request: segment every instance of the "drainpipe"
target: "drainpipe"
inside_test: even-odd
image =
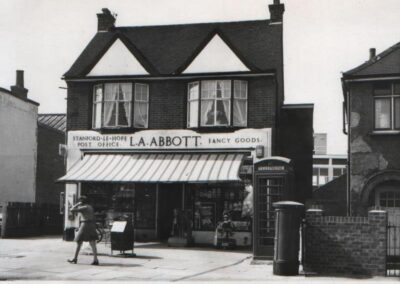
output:
[[[343,133],[348,136],[347,137],[347,144],[348,142],[347,149],[347,167],[346,190],[346,214],[347,216],[351,216],[351,197],[350,184],[351,162],[350,150],[351,126],[351,113],[350,94],[349,90],[347,90],[345,82],[342,77],[342,88],[344,96],[343,109]],[[347,117],[347,132],[346,129],[346,115]]]

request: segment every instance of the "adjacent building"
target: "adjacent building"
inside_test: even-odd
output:
[[[271,19],[254,21],[127,27],[115,27],[115,18],[107,8],[98,15],[98,31],[69,70],[63,75],[68,87],[67,120],[67,173],[59,180],[66,183],[65,233],[68,240],[78,222],[68,210],[80,194],[86,195],[94,206],[98,220],[106,225],[113,219],[123,215],[131,215],[135,221],[136,238],[144,240],[165,240],[171,235],[174,212],[181,210],[189,219],[195,244],[210,244],[214,242],[215,228],[227,212],[236,226],[235,238],[238,245],[251,245],[253,236],[258,246],[273,245],[274,219],[272,203],[283,198],[283,191],[288,185],[283,175],[289,171],[294,177],[294,190],[289,198],[303,202],[312,195],[312,158],[313,144],[312,133],[313,105],[284,105],[282,22],[284,5],[276,1],[270,7]],[[256,195],[255,219],[245,212],[243,203],[253,187]],[[254,171],[267,171],[270,176],[260,175],[256,182],[252,179]]]
[[[314,133],[314,144],[313,167],[313,188],[314,190],[322,186],[336,178],[346,173],[347,157],[346,155],[332,154],[327,154],[327,133]]]
[[[350,165],[349,172],[349,208],[352,215],[366,215],[367,208],[376,206],[385,208],[391,213],[389,220],[397,215],[400,205],[400,135],[400,66],[399,62],[400,54],[400,42],[377,55],[375,49],[371,49],[369,60],[355,68],[344,73],[342,79],[345,110],[347,126]]]
[[[11,91],[0,87],[0,187],[0,203],[13,202],[26,202],[31,203],[36,201],[37,143],[37,134],[38,128],[37,124],[38,112],[38,103],[29,99],[27,96],[28,91],[24,86],[24,74],[22,70],[18,70],[16,76],[16,84],[11,87]]]

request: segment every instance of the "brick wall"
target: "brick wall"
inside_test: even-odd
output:
[[[166,80],[162,81],[153,81],[149,82],[150,101],[149,110],[149,129],[182,129],[186,128],[186,115],[187,85],[189,81],[179,80]],[[277,111],[277,91],[276,82],[273,77],[259,77],[246,79],[248,82],[248,128],[265,128],[269,127],[274,128]],[[68,82],[67,123],[67,130],[86,130],[91,129],[92,111],[92,98],[93,86],[99,82]]]
[[[303,263],[305,272],[311,272],[321,274],[335,275],[340,274],[367,275],[378,275],[382,276],[386,275],[387,215],[385,211],[380,211],[374,210],[368,212],[368,217],[351,217],[323,216],[323,211],[318,209],[309,209],[306,214],[305,243],[304,259]]]

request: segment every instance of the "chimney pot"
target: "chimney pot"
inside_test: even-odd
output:
[[[16,73],[16,86],[19,87],[24,88],[24,71],[22,70],[17,70]]]
[[[12,94],[19,97],[23,99],[27,99],[27,95],[28,91],[29,90],[24,87],[24,71],[22,70],[17,70],[16,73],[16,84],[13,86],[11,86],[11,90]]]
[[[98,19],[98,31],[108,31],[113,28],[115,27],[115,23],[116,19],[115,18],[112,14],[108,8],[103,8],[102,11],[102,13],[98,13],[97,15]]]
[[[282,22],[283,18],[283,13],[284,15],[285,8],[284,4],[282,4],[281,5],[280,0],[274,0],[272,5],[269,5],[270,15],[270,21],[271,23],[278,22]]]
[[[376,54],[376,49],[374,48],[370,48],[369,52],[370,50],[370,58],[369,59],[371,60],[375,58]]]

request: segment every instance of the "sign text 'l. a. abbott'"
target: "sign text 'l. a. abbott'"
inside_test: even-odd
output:
[[[142,131],[132,134],[103,134],[93,131],[70,131],[68,134],[68,146],[74,148],[99,149],[186,149],[226,148],[250,148],[258,145],[262,145],[268,148],[270,147],[270,129],[244,129],[229,133],[212,133],[202,134],[189,130],[150,130]]]

